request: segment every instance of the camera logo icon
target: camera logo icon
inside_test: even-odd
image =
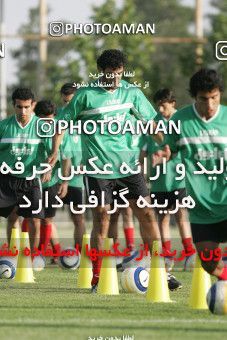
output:
[[[227,61],[227,41],[218,41],[215,46],[215,55],[217,59],[218,60],[223,61]]]
[[[56,133],[56,123],[54,119],[50,118],[39,118],[37,122],[36,129],[37,135],[42,138],[45,137],[53,137]]]
[[[64,26],[63,22],[51,22],[49,25],[49,34],[54,37],[61,37],[64,33]]]

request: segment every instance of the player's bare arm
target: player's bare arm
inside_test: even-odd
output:
[[[66,177],[70,175],[71,160],[69,159],[64,159],[62,162],[62,173],[64,177]],[[68,182],[69,181],[65,180],[60,184],[58,194],[60,198],[64,198],[66,195],[68,191]]]
[[[47,161],[52,167],[56,164],[58,157],[58,151],[61,143],[63,139],[64,134],[64,130],[61,134],[56,133],[53,137],[52,144],[52,152],[50,156],[48,157]]]
[[[171,151],[169,145],[165,145],[163,149],[161,150],[159,150],[153,154],[151,158],[152,160],[152,167],[154,167],[159,164],[162,164],[165,157],[166,161],[169,161],[171,157]]]

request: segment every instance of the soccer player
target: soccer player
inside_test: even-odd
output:
[[[123,227],[125,238],[126,243],[126,247],[131,251],[134,249],[135,245],[135,238],[134,233],[135,235],[135,229],[133,221],[133,216],[132,211],[130,207],[126,208],[118,209],[116,213],[112,214],[110,218],[110,223],[108,237],[113,238],[115,243],[119,242],[118,233],[118,222],[120,214],[122,215],[123,223]]]
[[[38,247],[40,230],[40,218],[43,217],[42,212],[32,213],[38,209],[41,196],[41,187],[39,178],[28,180],[25,178],[33,174],[33,166],[40,167],[40,163],[45,160],[47,150],[46,142],[47,138],[40,138],[37,134],[37,122],[38,118],[34,115],[33,111],[35,104],[34,95],[30,89],[26,88],[17,88],[12,95],[12,99],[15,111],[15,114],[5,119],[0,122],[0,150],[1,158],[0,162],[1,166],[0,181],[0,216],[8,217],[15,207],[17,207],[17,215],[27,218],[31,218],[32,224],[31,235],[31,248]],[[24,194],[30,201],[32,205],[28,208],[19,208],[19,205],[26,203],[23,198]],[[4,161],[11,169],[11,173],[3,173],[2,166]],[[20,160],[20,164],[21,172],[15,167],[15,163]]]
[[[110,120],[117,120],[123,126],[134,115],[140,115],[144,121],[152,121],[153,125],[156,126],[153,120],[156,115],[156,113],[152,106],[140,90],[121,79],[126,61],[124,54],[118,50],[105,50],[97,60],[97,65],[98,69],[102,74],[101,78],[89,85],[89,87],[79,89],[74,97],[64,110],[64,119],[70,121],[70,117],[72,121],[80,120],[84,125],[88,119],[97,123],[97,128],[95,134],[82,134],[82,143],[83,147],[82,162],[86,167],[87,170],[94,170],[88,160],[97,156],[97,166],[102,170],[105,164],[111,164],[112,174],[94,174],[85,177],[85,186],[89,197],[94,191],[98,201],[98,206],[92,209],[93,217],[93,227],[91,235],[91,248],[102,249],[103,239],[107,237],[109,224],[109,215],[107,212],[114,199],[114,191],[118,189],[118,185],[128,188],[129,192],[127,198],[133,211],[140,223],[143,241],[148,244],[151,250],[152,240],[160,240],[160,234],[153,210],[147,207],[141,208],[137,207],[137,199],[141,196],[149,200],[149,195],[143,175],[140,173],[133,175],[120,173],[120,166],[124,161],[132,169],[136,169],[135,161],[138,158],[132,146],[130,133],[120,134],[111,134],[106,127],[104,133],[101,133],[101,126],[97,122],[104,121],[106,125]],[[101,259],[99,258],[92,262],[93,266],[92,291],[96,291],[101,265]],[[53,152],[49,159],[50,165],[55,162],[57,155],[57,151],[61,142],[62,136],[56,134],[54,145]],[[158,141],[162,142],[163,138],[162,134],[158,134],[153,136]],[[101,205],[104,191],[105,203]]]
[[[220,104],[221,94],[223,91],[223,82],[221,78],[215,70],[204,68],[195,73],[190,79],[189,90],[191,95],[195,101],[193,105],[190,105],[180,110],[174,115],[173,120],[181,120],[181,130],[180,134],[173,134],[168,136],[166,142],[170,147],[172,153],[180,152],[182,161],[184,163],[186,172],[186,186],[187,194],[191,196],[195,203],[195,207],[189,211],[193,240],[201,260],[203,268],[209,273],[221,280],[227,280],[227,265],[222,261],[218,247],[220,243],[227,241],[227,188],[226,181],[227,175],[226,171],[227,159],[226,155],[227,149],[227,107]],[[170,151],[166,145],[165,151],[157,152],[153,157],[153,166],[161,161],[161,157],[170,157]]]
[[[71,163],[69,158],[63,158],[66,143],[69,142],[66,135],[63,141],[63,145],[61,145],[61,153],[60,160],[51,171],[51,178],[48,182],[42,183],[42,193],[43,203],[44,217],[41,222],[40,241],[39,249],[43,246],[45,251],[51,238],[53,247],[54,253],[59,253],[61,248],[60,245],[57,231],[53,221],[57,208],[52,206],[53,205],[58,203],[56,196],[62,199],[66,196],[68,188],[68,181],[62,181],[59,184],[59,180],[57,172],[59,167],[62,166],[62,172],[64,176],[68,176]],[[48,100],[42,100],[37,102],[35,109],[35,114],[41,118],[54,119],[56,112],[56,106],[52,101]],[[45,198],[48,194],[48,206],[46,206]],[[53,138],[49,138],[50,148],[51,150],[52,139]]]
[[[73,209],[78,210],[77,205],[83,203],[83,189],[84,191],[83,176],[81,175],[77,175],[72,178],[68,183],[68,191],[66,195],[63,200],[64,204],[70,204],[70,202],[73,202]],[[85,232],[85,221],[84,214],[73,214],[70,210],[70,214],[74,227],[74,245],[81,251],[83,235]],[[82,156],[81,136],[76,134],[73,135],[66,133],[71,142],[72,148],[71,152],[72,154],[71,163],[75,168],[81,164]],[[69,103],[73,97],[77,89],[73,83],[65,83],[61,88],[60,93],[63,104],[62,108],[58,109],[57,113],[60,120],[61,118],[62,112]]]
[[[169,161],[166,166],[166,174],[163,174],[163,168],[161,167],[159,178],[151,182],[151,193],[156,196],[152,200],[156,199],[159,204],[164,204],[165,199],[169,200],[167,205],[164,210],[172,210],[176,208],[176,198],[181,204],[183,198],[186,197],[185,182],[184,180],[176,180],[177,173],[176,170],[177,165],[182,162],[179,154],[175,158]],[[162,120],[166,126],[171,118],[173,118],[176,111],[176,100],[172,90],[166,88],[162,88],[157,91],[154,96],[153,99],[158,108],[160,114],[158,115],[157,120]],[[171,270],[174,263],[171,253],[170,219],[170,214],[159,214],[160,209],[156,209],[162,241],[163,250],[167,257],[166,265],[168,270]],[[189,220],[188,217],[187,209],[183,208],[179,208],[177,212],[174,215],[178,226],[184,249],[187,254],[192,253],[194,249],[192,243],[192,239]],[[141,155],[142,160],[148,153],[150,159],[152,154],[160,148],[151,138],[147,138],[147,142]],[[151,176],[155,175],[156,171],[157,170],[151,169]]]

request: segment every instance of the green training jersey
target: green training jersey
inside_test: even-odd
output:
[[[167,136],[166,144],[169,144],[172,151],[175,152],[180,151],[181,155],[186,171],[186,184],[187,194],[192,196],[195,202],[195,209],[189,209],[191,223],[209,224],[216,223],[227,219],[227,174],[226,170],[227,162],[227,107],[220,105],[216,114],[208,120],[203,120],[197,111],[194,105],[179,110],[174,116],[173,120],[181,120],[181,131],[179,135],[175,134]],[[208,171],[219,170],[220,174],[195,174],[194,171],[204,172],[198,162]]]
[[[180,153],[177,153],[176,157],[175,157],[166,163],[166,174],[163,173],[163,167],[164,166],[160,165],[160,176],[155,180],[150,181],[151,191],[156,192],[169,192],[180,189],[185,188],[185,180],[176,180],[177,175],[176,168],[178,164],[182,163],[181,157]],[[154,177],[156,174],[156,168],[151,168],[151,155],[161,149],[160,147],[150,136],[146,136],[147,144],[147,152],[150,172],[149,177]],[[160,113],[154,121],[162,120],[167,127],[169,120],[165,119]],[[172,119],[176,113],[170,118]]]
[[[58,160],[52,170],[51,177],[50,181],[46,182],[42,182],[42,188],[45,189],[51,187],[57,183],[59,182],[58,171],[58,170],[61,166],[61,149],[60,147],[58,158]],[[48,147],[51,151],[52,149],[52,138],[48,138],[47,143],[48,143]]]
[[[62,147],[63,147],[62,153],[63,157],[66,157],[71,158],[71,165],[74,166],[75,170],[77,170],[77,167],[80,167],[82,159],[81,144],[81,137],[78,135],[70,135],[67,130],[66,132],[63,139],[63,143]],[[83,183],[83,176],[79,174],[74,174],[73,178],[69,181],[68,185],[72,187],[74,187],[83,188],[84,184]]]
[[[81,153],[79,150],[77,153],[76,147],[79,143],[79,139],[74,136],[71,136],[67,130],[64,136],[64,137],[60,146],[58,157],[58,161],[57,162],[52,170],[51,179],[49,182],[42,183],[42,188],[47,188],[52,186],[59,182],[60,184],[62,181],[59,177],[58,172],[60,167],[61,167],[63,160],[67,159],[71,159],[71,164],[75,166],[80,165],[81,161]],[[71,186],[82,187],[83,185],[83,179],[81,175],[77,176],[76,174],[69,182],[68,180],[68,185]],[[49,138],[48,142],[49,144],[49,148],[52,149],[52,138]]]
[[[20,125],[17,120],[15,114],[1,121],[0,122],[0,166],[4,162],[13,170],[15,170],[15,163],[19,160],[24,164],[24,170],[22,174],[11,174],[14,176],[23,178],[31,176],[33,173],[33,165],[38,169],[40,168],[40,163],[45,162],[48,155],[51,151],[48,147],[48,138],[42,138],[38,136],[37,131],[37,124],[38,118],[33,113],[30,120],[24,127]]]
[[[63,140],[62,144],[63,146],[62,155],[65,157],[69,155],[71,159],[71,163],[74,168],[77,169],[77,168],[82,162],[82,151],[81,140],[81,136],[76,134],[71,135],[67,129],[66,131]],[[82,188],[84,187],[83,180],[83,175],[75,174],[68,184],[69,186]],[[64,107],[57,109],[57,115],[58,113],[57,119],[61,119]]]
[[[139,134],[139,135],[136,134],[131,136],[131,146],[133,149],[133,150],[135,161],[139,160],[140,154],[140,152],[143,148],[146,143],[146,138],[147,136],[143,134]],[[135,119],[134,116],[133,119]],[[150,137],[151,139],[151,136]]]
[[[95,87],[96,83],[90,84],[88,88],[82,88],[78,90],[72,100],[64,109],[63,119],[68,121],[73,120],[75,124],[78,119],[84,124],[89,120],[96,122],[101,121],[107,123],[112,120],[116,120],[120,123],[122,127],[130,120],[132,120],[132,116],[136,115],[146,121],[152,120],[156,116],[156,112],[150,103],[141,91],[137,88],[130,87],[130,84],[122,80],[119,87],[112,92],[105,89],[99,86]],[[113,173],[109,174],[89,174],[89,176],[100,178],[120,178],[130,176],[130,174],[121,174],[120,167],[124,161],[132,169],[136,169],[135,163],[138,158],[138,151],[132,143],[132,139],[131,132],[113,134],[106,128],[104,128],[104,134],[99,124],[97,124],[97,129],[95,133],[91,134],[82,133],[81,137],[82,149],[82,162],[90,172],[94,168],[89,164],[88,160],[94,157],[99,158],[95,162],[100,169],[103,169],[105,164],[111,164]]]

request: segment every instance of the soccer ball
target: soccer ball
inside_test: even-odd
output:
[[[37,256],[35,256],[32,263],[33,267],[33,270],[36,271],[42,271],[45,267],[46,263],[45,258],[41,255]]]
[[[64,248],[63,252],[68,252],[68,255],[62,256],[59,257],[59,264],[61,268],[65,269],[69,269],[74,270],[79,267],[80,263],[80,254],[77,254],[77,250],[76,249],[72,247],[69,247],[65,249]]]
[[[227,314],[227,281],[217,281],[209,290],[207,294],[207,302],[209,309],[212,313],[220,315]]]
[[[135,251],[131,251],[130,255],[124,258],[122,262],[122,266],[123,270],[127,269],[128,268],[136,268],[140,266],[141,267],[150,267],[150,256],[144,256],[140,259],[139,259],[141,256],[141,252],[137,250],[133,250]],[[138,259],[140,260],[135,260]]]
[[[194,254],[185,258],[184,267],[184,271],[191,272],[192,272],[195,266],[196,254]]]
[[[11,261],[5,258],[6,259],[1,258],[3,259],[0,259],[0,279],[12,279],[14,278],[16,273],[16,269],[14,263]]]
[[[127,292],[143,294],[147,291],[148,284],[149,278],[149,274],[147,270],[142,267],[139,267],[135,268],[128,268],[124,270],[121,276],[121,285],[124,291]]]

